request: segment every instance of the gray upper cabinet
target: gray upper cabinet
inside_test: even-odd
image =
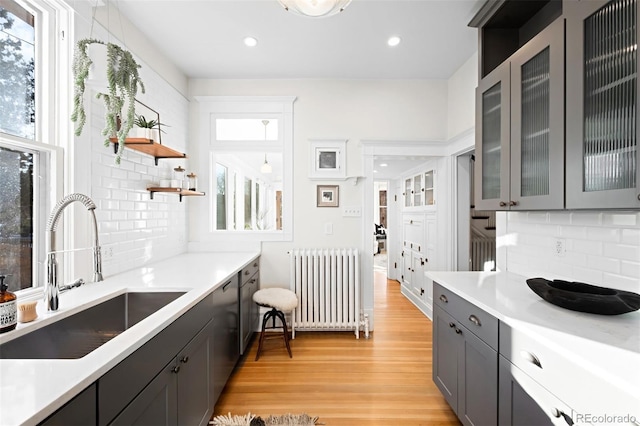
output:
[[[481,79],[476,94],[476,175],[475,202],[476,208],[484,210],[508,210],[563,209],[564,202],[564,19],[557,18],[554,10],[554,21],[521,46],[506,60]]]
[[[637,73],[640,58],[637,53],[637,46],[640,29],[637,24],[640,16],[636,0],[618,0],[612,1],[586,0],[566,2],[565,10],[567,33],[567,103],[566,107],[567,127],[567,185],[566,208],[571,209],[594,208],[640,208],[640,151],[638,147],[638,84]]]
[[[510,69],[510,62],[505,62],[480,81],[476,93],[476,150],[475,207],[480,210],[494,210],[507,209],[510,195],[509,183],[510,167]]]
[[[564,122],[563,111],[564,75],[564,21],[559,17],[544,30],[511,57],[511,189],[510,203],[512,207],[529,210],[538,209],[562,209],[564,202]]]

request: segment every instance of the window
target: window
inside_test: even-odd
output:
[[[216,197],[211,198],[210,215],[199,215],[194,225],[199,235],[207,234],[203,238],[220,243],[227,240],[241,241],[283,241],[291,238],[292,218],[292,165],[293,141],[292,108],[294,97],[230,97],[196,96],[199,106],[202,126],[200,133],[203,143],[208,142],[208,156],[199,155],[201,168],[210,170],[211,186],[216,185]],[[208,165],[202,162],[207,157]]]
[[[0,132],[29,139],[35,138],[35,35],[34,16],[14,1],[0,2],[0,80],[1,92],[0,99]]]
[[[256,168],[250,166],[251,161],[245,161],[241,156],[234,153],[221,153],[216,155],[215,174],[217,178],[216,215],[216,230],[244,231],[259,230],[270,230],[281,229],[276,226],[275,220],[276,214],[270,210],[276,206],[276,193],[274,189],[277,185],[267,181]],[[241,179],[242,187],[236,187],[238,175]],[[242,224],[238,228],[236,224]]]
[[[67,126],[60,117],[68,117],[68,106],[58,102],[60,92],[68,92],[68,87],[64,82],[69,74],[62,65],[71,50],[60,42],[59,34],[67,32],[68,7],[58,0],[2,0],[0,4],[0,183],[0,274],[11,275],[7,282],[11,291],[28,289],[41,285],[43,272],[38,266],[44,259],[44,231],[47,212],[61,184],[60,173],[54,178],[52,163],[61,161],[61,148],[54,145],[69,135]]]
[[[252,220],[252,194],[253,184],[251,179],[245,177],[244,184],[244,229],[250,230],[253,229]]]
[[[216,167],[217,184],[216,201],[216,229],[221,230],[227,229],[227,214],[226,210],[227,206],[226,200],[227,190],[227,168],[221,164],[217,164]]]
[[[30,287],[33,274],[33,260],[32,249],[33,245],[34,193],[34,158],[37,154],[20,149],[11,149],[7,147],[0,146],[0,208],[0,274],[11,274],[12,278],[7,280],[14,291]]]

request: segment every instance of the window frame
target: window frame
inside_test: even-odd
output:
[[[195,96],[199,110],[199,145],[209,154],[200,156],[199,169],[208,171],[208,184],[213,190],[216,177],[215,163],[225,164],[216,159],[216,153],[227,152],[238,152],[244,150],[253,150],[257,145],[262,150],[282,153],[283,165],[283,209],[281,230],[217,230],[215,216],[215,197],[209,197],[209,214],[198,222],[199,229],[206,227],[208,235],[203,240],[224,244],[236,242],[292,241],[293,235],[293,106],[296,96]],[[216,141],[215,118],[254,118],[278,120],[278,140]],[[227,197],[231,196],[232,192],[227,190]],[[227,179],[232,179],[230,170]],[[228,201],[228,206],[235,203]]]
[[[72,132],[69,118],[71,105],[71,58],[73,50],[73,38],[70,31],[73,14],[71,7],[62,0],[14,0],[22,7],[34,16],[35,44],[35,110],[36,118],[34,140],[0,132],[0,144],[12,149],[18,149],[34,153],[37,157],[37,167],[34,163],[34,181],[33,250],[32,287],[16,291],[20,298],[36,297],[42,293],[44,285],[44,265],[46,245],[45,231],[48,214],[55,201],[60,198],[65,186],[70,186],[68,181],[64,180],[73,173],[65,173],[69,168],[71,155],[63,155],[71,149]],[[70,240],[72,230],[68,226],[63,233],[65,241]],[[72,265],[69,263],[64,265],[64,271],[70,270]]]

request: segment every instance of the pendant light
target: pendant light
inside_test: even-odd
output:
[[[343,11],[351,2],[353,0],[278,0],[281,5],[288,11],[307,17],[326,17],[331,16]]]
[[[268,174],[272,173],[272,166],[268,163],[267,159],[267,155],[265,151],[265,160],[260,169],[263,174]],[[262,122],[264,126],[265,131],[265,135],[264,139],[266,142],[267,138],[267,125],[269,124],[269,120],[262,120]]]

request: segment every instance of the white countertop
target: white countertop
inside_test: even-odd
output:
[[[174,290],[187,290],[187,293],[80,359],[50,360],[0,360],[0,425],[36,424],[43,420],[100,377],[213,291],[217,287],[256,258],[259,253],[195,253],[185,254],[111,277],[107,277],[101,282],[88,284],[61,294],[59,311],[48,313],[42,301],[38,302],[38,319],[31,323],[19,324],[16,330],[0,335],[0,343],[7,341],[128,291],[145,290],[169,291]]]
[[[577,312],[558,307],[542,299],[531,290],[526,283],[526,278],[509,272],[425,272],[426,276],[514,328],[523,332],[562,355],[581,365],[593,374],[607,381],[631,396],[637,403],[635,407],[628,407],[634,411],[640,410],[640,311],[619,315],[608,316]],[[577,380],[575,385],[579,387],[579,378],[568,378],[566,380]]]

